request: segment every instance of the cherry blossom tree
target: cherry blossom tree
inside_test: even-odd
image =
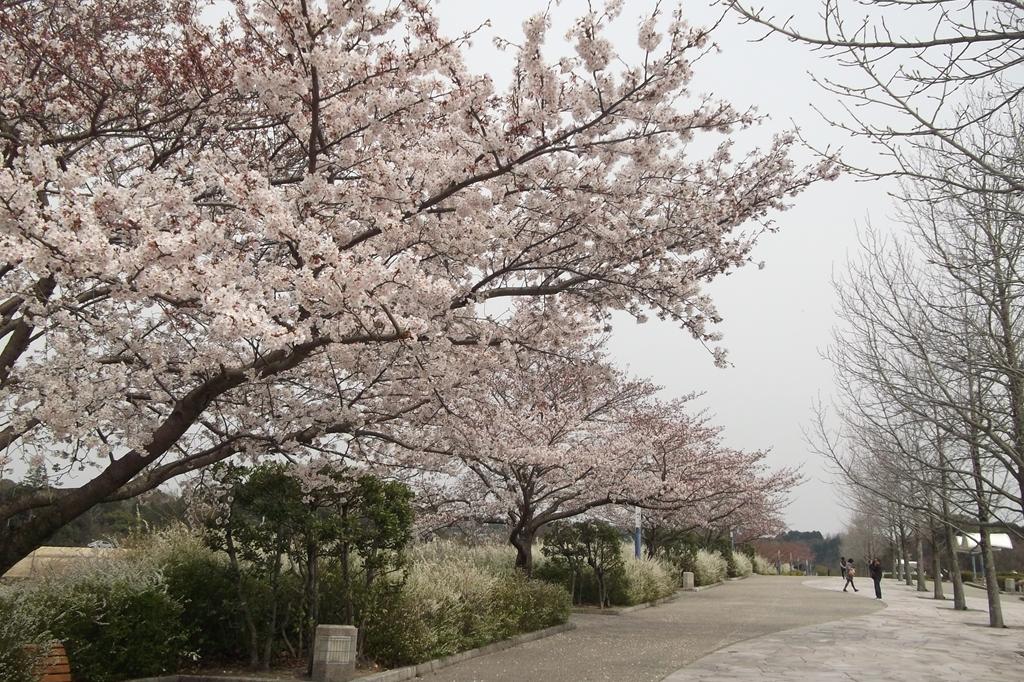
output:
[[[583,347],[571,358],[535,353],[522,357],[519,365],[490,376],[477,392],[467,392],[457,404],[450,404],[450,414],[438,427],[435,450],[450,454],[448,476],[438,482],[447,489],[448,511],[460,518],[508,525],[509,539],[517,553],[516,565],[528,573],[532,567],[532,549],[537,533],[547,524],[617,502],[630,502],[639,496],[641,455],[629,424],[632,416],[658,389],[648,382],[632,380],[605,362],[596,349]]]
[[[518,567],[530,572],[534,539],[550,523],[583,515],[617,518],[626,505],[643,507],[663,522],[695,528],[752,525],[759,514],[772,519],[797,478],[792,471],[769,472],[763,464],[765,452],[745,453],[722,446],[721,429],[710,426],[703,415],[692,416],[685,411],[689,398],[666,403],[657,400],[658,386],[631,378],[608,364],[598,343],[563,349],[560,354],[524,353],[518,365],[490,376],[476,391],[467,393],[461,401],[448,403],[447,414],[435,417],[436,435],[425,451],[439,456],[434,483],[445,491],[440,497],[453,520],[467,519],[506,524]]]
[[[649,526],[660,526],[679,531],[698,529],[723,531],[738,530],[743,538],[755,537],[782,530],[780,515],[788,500],[788,494],[800,481],[799,473],[791,468],[771,469],[766,464],[767,450],[747,452],[727,447],[723,442],[723,428],[712,424],[706,412],[690,413],[687,403],[697,396],[691,395],[679,400],[658,404],[640,414],[635,423],[635,432],[644,441],[646,459],[642,467],[646,476],[656,479],[655,495],[647,502]]]
[[[470,35],[444,37],[425,0],[405,0],[380,8],[365,0],[237,0],[221,24],[203,18],[207,5],[193,0],[27,0],[0,4],[0,381],[0,445],[4,465],[41,451],[69,485],[19,496],[0,505],[0,570],[10,566],[66,523],[104,500],[133,495],[234,454],[316,441],[325,431],[357,430],[374,420],[396,418],[365,406],[367,392],[402,394],[397,416],[420,410],[418,390],[402,391],[399,379],[428,358],[458,373],[453,349],[556,342],[556,334],[539,331],[525,339],[506,336],[494,310],[503,301],[548,299],[567,316],[603,320],[614,310],[672,319],[703,343],[716,344],[718,314],[700,284],[742,265],[773,214],[810,183],[835,173],[828,163],[798,169],[787,155],[794,136],[782,134],[765,148],[735,155],[732,135],[759,122],[754,114],[688,91],[694,60],[711,48],[707,31],[689,26],[678,12],[648,16],[637,35],[643,58],[623,66],[604,32],[618,7],[585,13],[567,32],[576,53],[552,63],[543,56],[551,19],[543,13],[526,21],[508,88],[498,91],[488,75],[471,73],[461,57]],[[329,419],[307,407],[340,387],[351,398]],[[708,155],[694,153],[689,142],[699,135],[712,141]]]

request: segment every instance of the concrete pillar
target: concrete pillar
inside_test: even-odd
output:
[[[694,574],[691,572],[683,572],[683,590],[693,590],[695,586],[694,583]]]
[[[347,682],[353,678],[355,674],[357,635],[357,627],[345,625],[318,625],[315,634],[312,679],[317,682]]]
[[[1011,578],[1005,578],[1005,591],[1010,592],[1015,592],[1015,579]]]

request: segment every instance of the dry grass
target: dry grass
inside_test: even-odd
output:
[[[66,572],[72,570],[92,561],[116,559],[125,556],[126,550],[79,547],[66,547],[44,546],[36,550],[13,566],[8,572],[3,575],[3,579],[20,579],[37,578]]]

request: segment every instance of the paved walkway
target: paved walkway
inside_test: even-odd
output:
[[[840,592],[810,589],[802,585],[806,578],[756,576],[697,593],[686,593],[671,603],[618,616],[594,615],[573,615],[578,629],[511,649],[467,661],[422,678],[436,682],[530,682],[537,681],[566,682],[607,680],[638,682],[657,682],[684,666],[712,652],[737,642],[807,625],[812,633],[819,624],[839,618],[851,619],[880,610],[882,605],[870,599],[861,599]],[[839,588],[840,578],[832,578],[832,584]],[[761,681],[782,679],[772,676]]]
[[[912,588],[887,580],[883,582],[884,611],[856,617],[847,616],[835,622],[771,634],[736,646],[727,646],[670,675],[665,682],[720,682],[784,680],[791,682],[852,682],[902,679],[935,682],[1002,682],[1024,679],[1024,603],[1017,597],[1003,595],[1002,604],[1007,629],[989,629],[984,592],[969,589],[967,613],[952,610],[951,601],[935,602],[929,593],[918,593]],[[819,594],[836,594],[840,587],[834,579],[807,580],[805,590]],[[858,594],[839,594],[853,603],[874,603],[871,581],[866,581]],[[951,595],[951,584],[945,592]]]

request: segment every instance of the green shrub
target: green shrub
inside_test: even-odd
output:
[[[167,592],[163,577],[151,564],[134,564],[118,561],[95,563],[70,574],[49,577],[21,588],[22,617],[31,622],[30,628],[35,633],[49,632],[53,638],[64,642],[76,679],[82,682],[109,682],[130,678],[152,676],[175,671],[180,659],[187,654],[188,634],[180,624],[182,608]]]
[[[740,577],[739,569],[736,560],[736,554],[728,546],[723,549],[717,547],[711,551],[717,552],[726,562],[726,578],[733,578]]]
[[[573,586],[575,593],[574,604],[598,605],[600,592],[598,583],[593,570],[589,566],[585,566],[573,582],[571,570],[558,560],[550,559],[535,565],[533,578],[556,586],[567,593]],[[607,604],[613,606],[629,605],[628,584],[625,575],[625,564],[611,567],[605,574],[605,585]]]
[[[696,552],[694,564],[694,577],[696,586],[704,586],[714,584],[723,581],[727,576],[728,564],[726,560],[719,552],[701,549]]]
[[[696,574],[695,567],[699,546],[691,544],[681,544],[671,549],[673,550],[668,556],[670,562],[675,566],[680,582],[682,581],[682,573],[689,572]]]
[[[732,552],[734,571],[735,569],[735,577],[746,577],[751,575],[753,571],[753,561],[746,555],[739,552]]]
[[[428,660],[432,645],[432,639],[428,623],[415,613],[410,611],[407,596],[403,594],[403,586],[400,582],[389,580],[378,580],[372,587],[374,608],[368,612],[362,624],[365,655],[385,667],[398,666]]]
[[[565,623],[569,618],[570,602],[565,591],[557,586],[533,579],[527,580],[521,576],[517,578],[525,583],[525,588],[520,590],[525,607],[524,611],[520,617],[519,632],[530,632]]]
[[[379,663],[388,666],[408,665],[478,647],[517,634],[566,622],[570,606],[568,593],[559,587],[526,578],[514,570],[511,552],[487,547],[468,548],[451,543],[431,543],[413,551],[405,581],[388,581],[375,587],[375,606],[363,622],[366,656]]]
[[[606,573],[606,586],[608,602],[611,606],[626,606],[649,602],[675,594],[679,585],[679,574],[671,563],[661,558],[652,559],[644,557],[637,560],[633,555],[633,545],[622,544],[622,561]],[[573,589],[578,599],[576,603],[598,605],[599,591],[595,575],[589,566],[583,566],[580,573],[573,579],[572,567],[558,557],[552,557],[535,564],[533,578],[558,587],[567,591]]]
[[[166,565],[164,571],[168,594],[181,606],[180,622],[185,632],[189,634],[188,647],[191,659],[204,661],[241,659],[244,654],[243,632],[240,626],[239,605],[237,588],[226,563],[214,556],[204,557],[190,556]]]
[[[644,603],[669,596],[675,593],[679,586],[674,568],[664,560],[642,557],[638,559],[632,555],[633,546],[624,546],[624,554],[629,554],[624,558],[622,578],[623,582],[624,604],[633,605]]]
[[[753,566],[754,572],[760,575],[774,575],[776,572],[774,566],[764,557],[760,555],[755,555],[753,558]]]
[[[572,604],[583,603],[583,584],[587,575],[578,575],[574,582],[572,567],[557,559],[546,559],[539,562],[535,562],[532,574],[533,579],[555,586],[568,592],[572,589]],[[576,596],[580,595],[579,601]]]
[[[40,627],[30,605],[24,603],[24,593],[16,589],[4,587],[0,593],[0,680],[7,682],[37,682],[37,676],[34,669],[39,657],[46,652],[46,644],[51,638],[48,632]]]
[[[188,650],[190,660],[227,661],[243,659],[245,654],[244,635],[241,626],[238,589],[225,558],[209,549],[198,535],[181,525],[173,526],[136,541],[131,547],[132,555],[128,561],[156,564],[163,575],[167,593],[181,606],[180,622],[184,632],[188,634]]]

